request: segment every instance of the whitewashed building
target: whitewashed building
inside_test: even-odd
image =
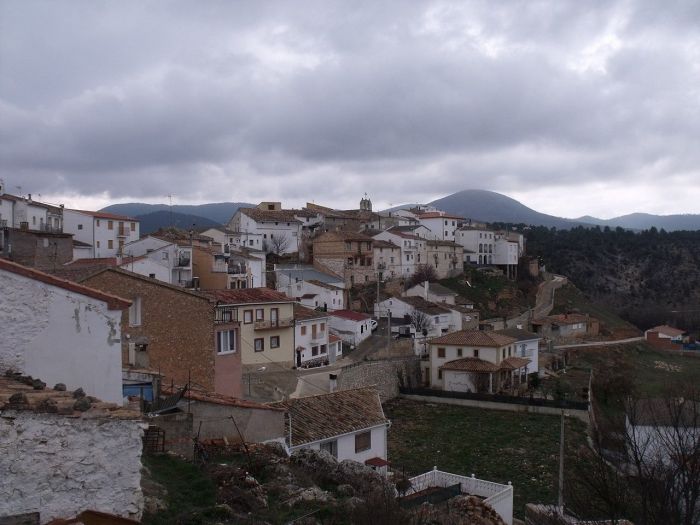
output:
[[[4,184],[0,179],[0,227],[17,228],[37,231],[61,233],[63,224],[63,207],[50,205],[33,200],[31,193],[26,197],[17,196],[5,193]]]
[[[539,364],[539,344],[542,339],[539,335],[533,333],[526,330],[515,328],[506,328],[508,329],[498,330],[495,333],[516,339],[515,345],[516,349],[515,356],[521,358],[530,359],[527,369],[527,374],[535,373],[544,374],[544,369],[540,371]]]
[[[391,297],[375,305],[375,316],[379,318],[385,318],[390,315],[394,320],[403,318],[406,325],[412,324],[416,330],[416,337],[422,337],[422,330],[427,330],[427,337],[434,337],[451,332],[462,330],[462,320],[460,312],[452,309],[450,305],[433,303],[425,300],[421,297],[411,296],[409,297]],[[416,312],[420,312],[417,317]]]
[[[495,252],[496,235],[494,231],[485,228],[473,226],[463,226],[456,231],[455,241],[464,247],[465,251],[465,262],[477,265],[483,265],[494,264],[493,260]]]
[[[331,331],[349,345],[356,346],[371,336],[371,317],[366,314],[349,310],[330,311],[330,325]]]
[[[119,266],[124,269],[171,284],[188,287],[192,286],[193,269],[192,262],[192,246],[181,246],[176,243],[152,236],[146,236],[140,239],[124,245],[123,251],[126,258],[124,263]]]
[[[122,402],[121,312],[131,306],[129,301],[4,260],[0,259],[0,326],[7,328],[0,344],[0,370],[13,370],[40,378],[49,385],[63,383],[70,391],[81,387],[89,395],[111,402]]]
[[[310,308],[321,308],[329,311],[346,309],[345,284],[341,277],[322,272],[309,265],[282,264],[275,265],[276,285],[277,291],[284,293],[301,304]]]
[[[451,241],[455,242],[455,233],[465,219],[463,217],[451,214],[441,211],[426,211],[417,214],[419,223],[430,230],[429,238],[436,240]]]
[[[294,308],[295,332],[295,366],[300,367],[311,367],[331,364],[342,356],[342,348],[339,338],[331,334],[329,325],[330,317],[327,312],[318,311],[296,304]]]
[[[319,395],[287,400],[270,405],[286,408],[290,415],[291,426],[287,444],[291,453],[303,449],[310,449],[326,451],[340,461],[351,460],[381,469],[387,467],[387,431],[390,423],[384,414],[378,392],[375,388],[369,387],[335,392]]]
[[[379,281],[391,280],[402,276],[402,267],[401,248],[397,245],[389,241],[375,239],[373,243],[373,259],[375,272]]]
[[[428,281],[424,281],[406,290],[403,295],[411,297],[417,296],[421,297],[427,301],[438,303],[443,303],[449,305],[455,305],[458,294],[452,290],[438,283],[431,283]]]
[[[403,228],[395,227],[377,234],[372,237],[376,239],[389,242],[401,248],[401,276],[406,277],[411,276],[421,264],[426,264],[425,244],[426,240],[413,230],[409,231]]]
[[[130,242],[138,240],[140,235],[139,219],[108,213],[69,209],[64,209],[63,216],[64,232],[73,234],[75,240],[88,244],[92,247],[88,257],[95,258],[113,257],[123,252],[124,245]],[[76,252],[76,257],[85,257],[84,249]]]

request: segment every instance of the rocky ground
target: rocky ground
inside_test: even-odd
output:
[[[244,450],[229,457],[229,462],[213,462],[202,467],[202,472],[213,484],[214,497],[211,505],[189,509],[167,517],[167,522],[175,524],[271,524],[291,523],[307,525],[349,524],[468,525],[502,525],[502,521],[493,510],[476,498],[466,496],[454,498],[448,503],[434,506],[427,504],[408,510],[401,507],[395,497],[394,485],[368,467],[352,461],[338,461],[328,454],[305,450],[288,457],[279,446],[254,446],[247,455]],[[161,523],[175,494],[168,494],[167,481],[159,484],[148,478],[143,486],[150,511],[144,517],[144,523]]]

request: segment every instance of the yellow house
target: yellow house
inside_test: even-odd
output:
[[[241,357],[243,366],[250,365],[262,366],[279,365],[290,368],[294,365],[294,301],[283,294],[267,288],[251,288],[247,289],[208,290],[203,293],[216,300],[222,315],[227,317],[226,321],[238,321],[240,325]]]

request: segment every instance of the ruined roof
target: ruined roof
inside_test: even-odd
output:
[[[8,372],[0,378],[0,411],[29,411],[37,413],[46,413],[90,419],[99,418],[124,419],[140,419],[141,415],[139,411],[128,409],[114,403],[108,403],[86,395],[81,391],[77,393],[66,391],[64,385],[55,385],[64,388],[58,390],[46,387],[44,383],[28,376]]]
[[[303,321],[315,319],[320,319],[327,318],[330,314],[327,312],[317,311],[299,304],[295,302],[294,307],[294,319]]]
[[[369,315],[364,313],[347,310],[337,310],[335,311],[327,312],[332,316],[354,321],[363,321],[371,318]]]
[[[429,341],[429,344],[460,345],[471,346],[494,347],[499,347],[513,343],[517,341],[515,338],[499,334],[492,331],[466,330],[461,330],[444,335]]]
[[[506,328],[508,329],[497,330],[496,333],[510,337],[514,338],[518,341],[523,341],[541,339],[539,335],[533,333],[522,329],[514,328]]]
[[[246,289],[238,289],[204,290],[199,292],[223,304],[249,304],[272,303],[292,303],[293,299],[289,298],[284,294],[268,288],[250,288]]]
[[[105,302],[110,310],[122,310],[127,308],[131,305],[131,301],[79,284],[75,282],[59,278],[53,275],[9,261],[4,259],[0,259],[0,269],[60,288],[101,301]]]
[[[314,396],[291,399],[270,405],[287,409],[291,417],[291,446],[296,446],[319,441],[385,424],[388,424],[381,405],[379,394],[374,387],[358,388]]]
[[[488,361],[474,357],[467,357],[447,362],[439,368],[445,370],[476,372],[484,372],[491,373],[499,370],[498,366]]]

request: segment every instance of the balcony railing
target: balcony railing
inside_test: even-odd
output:
[[[42,223],[40,226],[39,230],[43,232],[52,233],[63,233],[63,231],[62,227],[58,226],[54,226],[47,224]],[[0,227],[2,226],[0,223]]]
[[[189,255],[180,255],[180,256],[176,258],[176,262],[175,266],[178,267],[187,267],[191,264],[190,263],[191,260]]]
[[[269,320],[256,321],[254,325],[254,330],[272,330],[276,329],[292,327],[294,323],[293,317],[286,319],[280,319],[275,321]]]
[[[124,226],[120,226],[119,228],[118,226],[117,236],[120,237],[128,237],[130,234],[130,230],[128,227]]]

